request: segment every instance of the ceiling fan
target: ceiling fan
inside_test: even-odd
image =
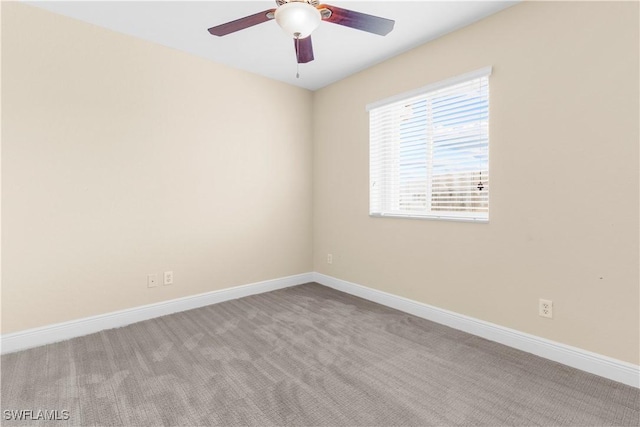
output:
[[[314,59],[311,34],[323,20],[329,22],[384,36],[393,29],[395,21],[388,19],[324,4],[319,4],[319,0],[276,0],[277,7],[223,24],[209,28],[209,33],[216,36],[223,36],[274,19],[287,34],[293,36],[297,63],[308,63]]]

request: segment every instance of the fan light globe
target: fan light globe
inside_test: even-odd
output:
[[[278,7],[275,12],[275,19],[279,26],[289,35],[300,39],[308,37],[319,25],[321,21],[321,15],[318,9],[306,2],[302,1],[292,1]]]

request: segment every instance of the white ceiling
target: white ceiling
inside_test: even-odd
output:
[[[27,3],[61,14],[203,57],[232,67],[245,70],[287,83],[312,90],[318,89],[428,41],[465,26],[517,3],[517,1],[352,1],[326,0],[328,4],[396,20],[395,29],[384,37],[326,22],[322,23],[312,36],[315,60],[307,64],[300,64],[300,78],[296,79],[296,60],[293,42],[273,20],[223,37],[212,36],[206,31],[210,27],[275,7],[275,0],[254,1],[31,1]]]

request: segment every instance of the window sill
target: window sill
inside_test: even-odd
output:
[[[425,215],[405,214],[390,214],[370,213],[369,216],[373,218],[398,218],[420,220],[434,220],[443,221],[464,222],[479,223],[488,224],[490,219],[486,218],[460,217],[450,216]]]

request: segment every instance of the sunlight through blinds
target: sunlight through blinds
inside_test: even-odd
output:
[[[489,205],[489,77],[492,68],[486,68],[367,106],[370,117],[370,214],[374,216],[395,216],[483,221],[488,221]]]

